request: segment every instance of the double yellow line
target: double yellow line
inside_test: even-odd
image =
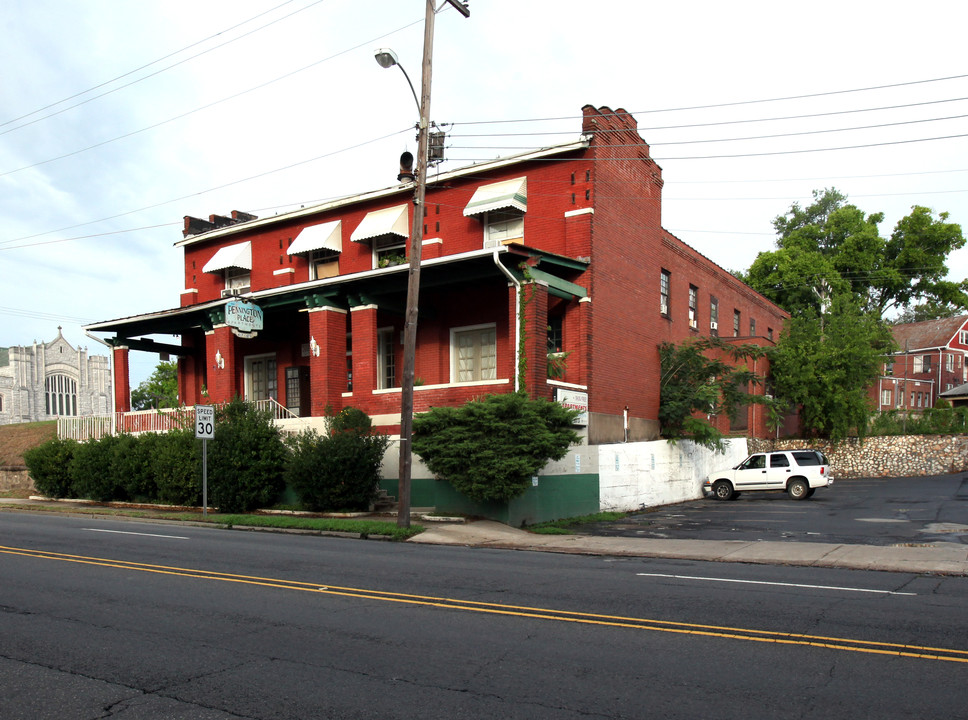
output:
[[[586,624],[759,642],[812,647],[920,659],[968,663],[968,650],[963,650],[791,633],[607,615],[463,600],[452,598],[418,595],[287,580],[150,564],[13,547],[0,546],[0,554],[6,554],[199,579],[220,581],[377,601],[392,602],[482,613]]]

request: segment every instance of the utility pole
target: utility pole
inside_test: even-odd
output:
[[[410,527],[412,452],[413,400],[415,373],[415,354],[418,311],[429,136],[433,44],[435,15],[434,0],[426,0],[419,126],[418,124],[418,150],[416,160],[416,173],[407,296],[404,330],[404,350],[403,373],[401,383],[401,418],[399,452],[398,513],[397,522],[399,527]],[[469,17],[469,8],[459,0],[445,0],[465,17]]]

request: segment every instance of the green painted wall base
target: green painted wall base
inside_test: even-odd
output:
[[[413,477],[411,483],[411,507],[433,507],[439,513],[449,513],[487,518],[515,527],[599,512],[599,474],[556,475],[540,476],[536,487],[531,487],[522,495],[506,503],[493,502],[483,503],[472,500],[459,493],[446,481]],[[380,486],[396,498],[398,490],[398,479],[384,479]]]

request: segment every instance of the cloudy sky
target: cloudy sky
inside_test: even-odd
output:
[[[98,353],[107,351],[83,335],[82,324],[178,306],[182,285],[181,218],[241,210],[265,216],[322,200],[394,185],[400,151],[414,149],[415,103],[399,71],[381,69],[372,58],[376,47],[393,47],[419,90],[424,8],[423,0],[167,0],[163,2],[7,0],[0,11],[0,347],[52,340],[61,324],[68,340]],[[578,138],[583,104],[631,111],[665,174],[663,225],[726,269],[746,269],[759,252],[774,248],[771,220],[795,203],[808,204],[813,188],[836,187],[867,212],[884,211],[883,235],[917,203],[968,227],[968,65],[963,42],[968,6],[963,0],[865,3],[853,1],[647,3],[631,0],[592,3],[569,0],[472,0],[469,20],[446,6],[437,16],[431,116],[449,130],[446,169]],[[132,352],[133,383],[148,376],[158,357]],[[952,278],[968,277],[968,248],[949,258]]]

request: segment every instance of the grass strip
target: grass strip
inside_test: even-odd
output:
[[[536,524],[527,528],[528,531],[538,534],[561,535],[574,533],[573,527],[600,522],[613,522],[625,517],[629,514],[624,512],[605,511],[597,513],[545,522]]]

